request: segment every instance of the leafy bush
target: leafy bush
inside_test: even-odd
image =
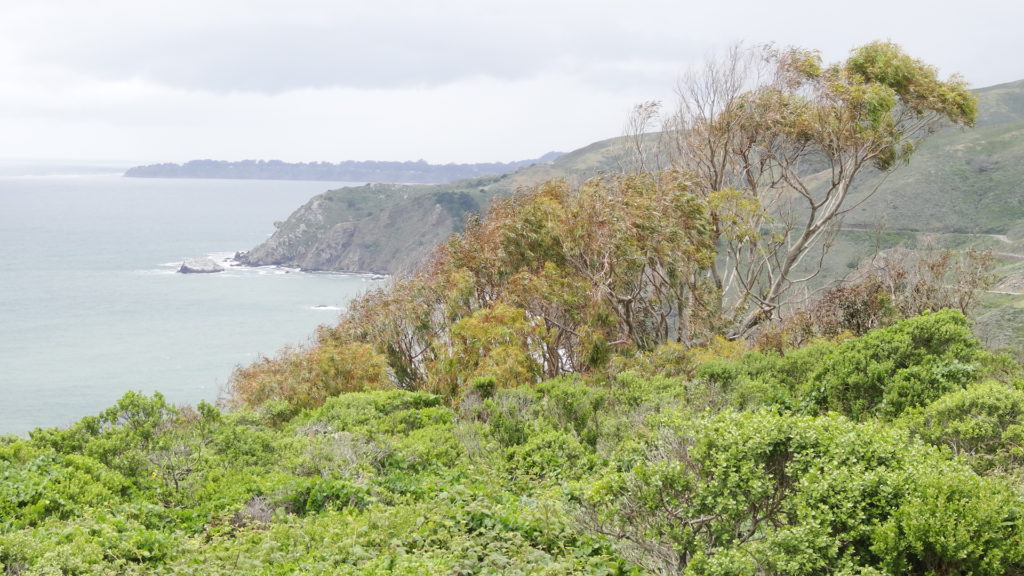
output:
[[[391,381],[385,356],[374,351],[370,344],[355,342],[341,344],[325,341],[311,350],[285,349],[275,358],[263,358],[250,366],[236,369],[229,383],[231,403],[237,407],[242,406],[257,407],[274,400],[283,401],[298,408],[308,408],[322,405],[326,399],[344,392],[383,388]]]
[[[558,480],[577,479],[594,465],[593,457],[575,436],[556,430],[543,430],[530,435],[523,444],[508,447],[506,454],[509,464],[508,468],[513,477],[537,480]]]
[[[336,510],[348,507],[361,508],[365,507],[369,501],[369,497],[365,489],[355,485],[350,480],[342,478],[328,478],[314,477],[295,481],[279,499],[286,507],[289,512],[300,515],[320,512],[330,509]]]
[[[835,410],[859,420],[875,414],[890,418],[896,417],[908,408],[926,405],[948,392],[962,388],[974,380],[976,370],[975,364],[981,357],[981,344],[971,333],[966,318],[959,312],[944,310],[908,319],[843,343],[822,360],[822,365],[811,377],[803,392],[809,404],[819,409]]]
[[[565,377],[541,383],[536,388],[538,394],[542,395],[542,413],[557,427],[573,434],[577,440],[593,449],[596,445],[600,431],[602,412],[607,402],[607,393],[584,385],[579,380]]]
[[[350,393],[328,399],[323,406],[308,412],[303,417],[296,419],[295,424],[300,426],[312,423],[322,423],[337,431],[357,431],[370,426],[375,427],[380,418],[398,412],[436,407],[441,405],[441,397],[427,393],[392,390],[381,392]]]
[[[506,447],[519,445],[527,440],[533,419],[532,413],[535,400],[533,391],[525,389],[499,390],[494,397],[485,401],[485,416],[490,427],[491,433],[501,446]]]
[[[693,421],[671,420],[648,448],[648,458],[597,481],[585,496],[582,517],[591,529],[620,538],[620,551],[655,573],[757,574],[763,572],[793,574],[856,573],[874,569],[916,573],[972,573],[1000,574],[1024,569],[1024,502],[1006,482],[984,479],[910,439],[906,434],[877,424],[854,424],[839,416],[811,418],[762,413],[725,414]]]
[[[911,430],[916,432],[929,443],[950,448],[954,453],[963,457],[981,472],[1012,469],[1024,461],[1024,391],[999,383],[987,382],[946,394],[931,404],[905,418]]]

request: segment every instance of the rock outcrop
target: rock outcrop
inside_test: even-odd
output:
[[[411,271],[428,257],[434,247],[462,229],[471,214],[483,212],[494,198],[510,195],[518,189],[532,186],[551,179],[569,179],[578,183],[603,171],[614,171],[627,151],[624,139],[612,139],[596,143],[548,162],[541,162],[500,176],[484,177],[438,185],[375,184],[332,190],[316,196],[297,210],[285,222],[275,223],[276,230],[268,240],[246,252],[236,255],[235,261],[248,266],[281,266],[313,271],[323,271],[395,274]]]
[[[178,269],[178,273],[189,274],[195,274],[216,273],[224,271],[223,267],[210,258],[187,258]]]
[[[432,248],[463,227],[468,214],[480,212],[485,201],[478,187],[471,192],[446,190],[440,191],[432,187],[389,185],[373,185],[331,191],[317,196],[290,216],[267,241],[247,252],[236,255],[236,261],[249,266],[275,265],[313,271],[330,271],[390,274],[410,269],[422,260]]]

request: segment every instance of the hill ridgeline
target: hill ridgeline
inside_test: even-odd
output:
[[[275,160],[218,161],[206,159],[189,161],[183,164],[166,163],[132,167],[124,173],[125,177],[162,178],[264,179],[271,180],[307,180],[345,182],[396,182],[430,184],[504,173],[533,164],[549,162],[560,156],[560,152],[550,152],[538,158],[505,163],[501,162],[460,164],[450,163],[441,165],[428,163],[424,160],[400,162],[392,161],[360,161],[291,163]]]

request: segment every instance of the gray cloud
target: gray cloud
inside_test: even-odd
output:
[[[770,3],[748,0],[713,5],[663,0],[542,2],[537,0],[442,0],[427,3],[397,0],[362,2],[315,0],[160,0],[156,1],[96,0],[89,2],[36,0],[0,7],[0,47],[10,43],[26,64],[73,71],[109,81],[136,78],[182,89],[276,93],[303,88],[350,87],[365,89],[431,86],[482,76],[515,81],[541,73],[583,74],[585,80],[605,84],[647,82],[644,71],[615,63],[654,62],[679,66],[725,44],[741,39],[808,45],[838,59],[853,45],[885,36],[939,55],[954,65],[976,55],[1000,35],[1017,36],[1005,23],[1024,15],[1024,9],[999,0],[979,0],[967,14],[955,14],[910,3],[864,0],[855,8],[801,0]],[[969,61],[968,75],[986,83],[1000,64],[990,56]],[[586,70],[603,69],[604,75],[587,75]]]
[[[671,0],[360,0],[34,0],[0,2],[0,131],[20,137],[0,141],[0,156],[113,157],[176,162],[199,156],[226,158],[276,157],[293,160],[412,159],[422,157],[435,162],[511,160],[579,146],[619,133],[633,103],[657,98],[671,104],[674,81],[682,71],[736,41],[783,43],[821,49],[827,60],[842,59],[852,47],[881,37],[896,40],[910,53],[940,67],[943,73],[961,71],[975,87],[1024,78],[1024,64],[1013,56],[1024,52],[1024,37],[1016,31],[1024,6],[1002,0],[974,0],[967,11],[950,11],[921,1],[861,0],[855,6],[811,0],[734,0],[728,4]]]
[[[335,87],[394,88],[441,84],[479,76],[515,80],[551,70],[566,61],[643,60],[663,58],[684,41],[655,34],[636,35],[631,30],[640,16],[625,11],[620,18],[602,20],[601,11],[586,3],[546,4],[525,2],[480,3],[450,2],[408,10],[409,2],[375,2],[372,9],[344,10],[345,3],[318,2],[237,4],[236,10],[205,15],[203,3],[182,2],[177,10],[149,11],[150,3],[105,1],[80,5],[64,4],[60,11],[44,0],[38,9],[20,13],[30,28],[48,28],[52,33],[21,38],[25,61],[46,67],[70,69],[108,80],[139,78],[168,86],[215,91],[241,90],[274,93],[293,89]],[[10,32],[17,33],[16,17],[6,19]],[[490,14],[478,5],[507,8]],[[294,9],[292,17],[274,18]],[[628,80],[628,68],[619,71]],[[581,12],[567,11],[574,4]]]

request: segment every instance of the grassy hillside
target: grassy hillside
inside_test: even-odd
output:
[[[1024,157],[1024,81],[976,90],[979,101],[977,126],[969,129],[948,129],[932,136],[913,156],[908,166],[901,167],[883,180],[876,174],[867,174],[859,180],[851,201],[861,201],[869,191],[879,191],[846,217],[848,226],[941,233],[1010,235],[1012,240],[1018,239],[1024,219]]]

